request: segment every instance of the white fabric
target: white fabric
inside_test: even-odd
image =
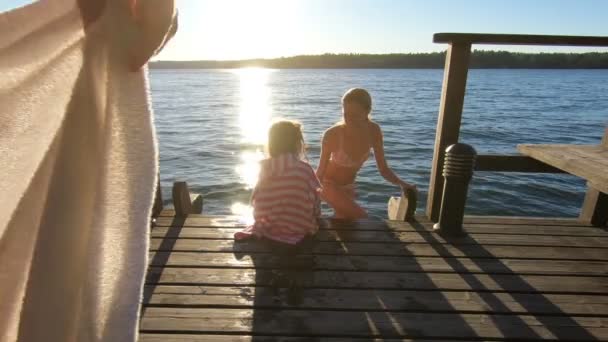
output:
[[[0,341],[135,341],[147,256],[149,221],[157,172],[157,154],[145,71],[129,72],[126,60],[128,40],[135,29],[122,1],[108,1],[101,17],[84,33],[79,10],[74,0],[45,0],[0,15]]]

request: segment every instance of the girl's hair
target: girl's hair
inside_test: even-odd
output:
[[[280,120],[273,123],[269,129],[267,149],[270,157],[276,157],[282,154],[288,153],[292,153],[301,158],[305,158],[305,146],[303,136],[301,129],[301,124],[295,121],[287,120]]]
[[[372,107],[372,100],[371,96],[368,91],[362,88],[351,88],[343,95],[342,99],[342,103],[349,102],[357,103],[367,110],[368,116],[371,111]]]

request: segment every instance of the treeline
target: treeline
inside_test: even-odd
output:
[[[151,63],[151,68],[162,69],[234,68],[251,67],[281,68],[309,68],[313,69],[324,68],[400,68],[431,69],[444,67],[445,57],[445,52],[437,52],[433,53],[393,54],[337,54],[307,55],[269,59],[258,59],[231,61],[158,61]],[[470,68],[497,69],[503,68],[526,69],[608,69],[608,52],[596,53],[518,53],[503,51],[476,50],[471,54]]]

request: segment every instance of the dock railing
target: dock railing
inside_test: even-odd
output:
[[[446,55],[444,74],[437,127],[428,197],[426,209],[426,214],[431,221],[437,222],[439,217],[444,181],[442,174],[445,150],[449,146],[459,142],[460,129],[471,50],[472,44],[511,45],[535,45],[608,47],[608,37],[572,36],[532,35],[491,34],[463,33],[436,33],[433,38],[434,43],[445,43],[449,44]],[[562,173],[563,171],[527,156],[519,155],[482,155],[477,156],[475,171],[513,172]],[[589,220],[590,216],[605,206],[605,197],[599,201],[597,189],[589,188],[585,197],[580,217],[581,220]],[[608,140],[608,130],[605,130],[604,141]]]

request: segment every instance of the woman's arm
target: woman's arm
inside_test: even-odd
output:
[[[329,135],[330,129],[324,132],[322,139],[319,164],[316,171],[316,175],[319,180],[322,181],[326,169],[329,162],[331,148],[330,150]]]
[[[383,134],[379,125],[373,123],[373,130],[372,134],[374,155],[379,173],[388,181],[392,183],[400,186],[405,189],[411,189],[416,190],[416,186],[412,184],[406,182],[402,180],[391,170],[386,161],[384,153],[383,138]]]
[[[310,175],[309,186],[311,195],[313,202],[313,208],[314,216],[318,218],[321,216],[321,200],[320,196],[321,186],[320,182],[311,166],[309,164]]]

